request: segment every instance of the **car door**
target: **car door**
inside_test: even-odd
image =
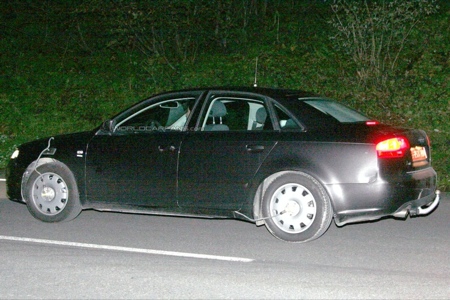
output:
[[[111,203],[126,206],[144,207],[148,209],[173,208],[177,206],[176,196],[177,164],[180,143],[185,133],[190,111],[198,96],[197,94],[178,94],[169,95],[142,103],[125,112],[109,122],[110,126],[109,130],[100,130],[89,144],[86,159],[86,172],[87,194],[89,201],[99,203]]]
[[[239,209],[245,199],[250,181],[262,163],[276,143],[272,123],[268,113],[269,109],[263,98],[244,94],[233,94],[222,92],[210,92],[203,108],[203,116],[197,124],[198,130],[189,132],[183,140],[180,151],[178,180],[179,192],[179,205],[185,210],[203,214],[227,214],[227,211]]]

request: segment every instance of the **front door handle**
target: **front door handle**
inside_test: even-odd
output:
[[[161,146],[158,146],[159,153],[160,152],[170,151],[173,152],[177,150],[178,149],[174,146],[173,145],[169,146],[166,146],[166,147],[159,145]]]
[[[258,153],[264,151],[265,147],[262,145],[247,145],[246,148],[247,152],[252,153]]]

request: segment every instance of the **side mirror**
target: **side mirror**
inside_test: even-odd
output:
[[[115,120],[111,119],[106,121],[102,124],[101,129],[107,132],[112,133],[114,130],[116,124]]]

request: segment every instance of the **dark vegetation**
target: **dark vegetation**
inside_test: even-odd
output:
[[[390,124],[425,129],[432,139],[434,168],[438,171],[441,189],[450,189],[450,85],[450,6],[447,0],[324,1],[280,0],[145,1],[105,0],[28,1],[8,0],[1,4],[0,46],[0,168],[4,167],[16,145],[40,137],[95,128],[104,120],[132,104],[152,94],[167,90],[199,86],[238,85],[250,86],[254,81],[256,59],[258,63],[258,85],[309,90],[337,99],[364,112],[374,118]]]

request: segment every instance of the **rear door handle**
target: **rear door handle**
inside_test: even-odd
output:
[[[246,148],[247,152],[252,153],[258,153],[264,151],[265,147],[262,145],[247,145]]]

